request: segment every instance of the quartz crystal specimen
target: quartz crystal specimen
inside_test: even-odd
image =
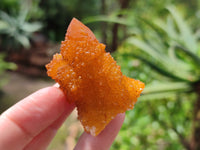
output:
[[[75,103],[78,111],[78,118],[82,124],[86,132],[87,132],[94,136],[98,135],[105,127],[117,114],[125,112],[126,110],[133,109],[135,102],[136,104],[137,99],[144,88],[144,84],[138,80],[132,79],[125,76],[121,72],[120,68],[110,54],[105,51],[105,44],[99,43],[92,31],[78,20],[74,18],[71,22],[67,30],[66,34],[65,39],[61,44],[61,50],[60,54],[55,54],[52,61],[46,65],[47,70],[47,74],[58,83],[65,94],[68,102],[71,103]]]

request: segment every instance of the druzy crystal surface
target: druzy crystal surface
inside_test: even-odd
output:
[[[133,109],[134,105],[141,93],[144,88],[144,84],[138,80],[132,79],[125,76],[121,72],[120,68],[110,54],[105,51],[105,45],[98,42],[98,41],[90,29],[83,24],[75,18],[71,21],[66,34],[65,39],[61,44],[61,50],[60,54],[55,54],[52,61],[46,65],[47,70],[47,74],[58,83],[65,94],[68,102],[71,103],[75,103],[78,111],[78,118],[82,124],[86,132],[87,132],[94,136],[98,135],[105,127],[117,114],[125,112],[126,110]]]

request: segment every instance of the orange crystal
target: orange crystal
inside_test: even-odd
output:
[[[61,45],[61,54],[55,54],[52,61],[46,65],[48,75],[57,82],[59,83],[60,87],[64,92],[66,96],[69,103],[75,103],[78,111],[78,118],[82,124],[86,132],[87,132],[94,136],[98,135],[105,127],[117,114],[125,112],[126,110],[133,109],[135,102],[136,104],[137,99],[144,88],[144,83],[137,80],[132,79],[122,75],[120,68],[116,63],[116,62],[109,53],[105,52],[105,44],[99,43],[92,31],[78,20],[74,18],[71,22],[69,26],[64,40]]]

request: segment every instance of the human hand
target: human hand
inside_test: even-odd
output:
[[[69,104],[66,100],[66,98],[63,93],[59,88],[55,87],[49,87],[40,90],[34,93],[26,98],[22,100],[6,111],[0,116],[0,134],[1,132],[0,141],[0,149],[11,150],[42,150],[46,149],[51,141],[55,135],[57,131],[62,124],[75,107],[73,104]],[[118,114],[115,119],[111,121],[108,125],[98,136],[94,137],[84,132],[80,138],[74,150],[102,150],[109,149],[117,134],[120,129],[124,119],[125,115],[123,114]]]

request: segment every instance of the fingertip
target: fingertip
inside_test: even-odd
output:
[[[59,88],[61,86],[57,83],[56,83],[52,86],[55,87]]]
[[[62,90],[58,87],[56,86],[52,86],[48,87],[41,89],[36,93],[33,94],[39,94],[43,95],[44,94],[50,97],[54,98],[58,99],[57,98],[61,99],[65,99],[66,101],[66,97]]]
[[[125,118],[125,113],[120,113],[122,114],[118,114],[106,127],[99,135],[95,137],[85,132],[83,133],[78,142],[75,148],[75,150],[81,149],[84,150],[91,150],[95,149],[96,150],[100,150],[105,149],[103,150],[109,149],[117,135],[122,125]]]
[[[125,117],[125,113],[121,113],[117,115],[114,119],[114,121],[115,121],[120,124],[122,125],[124,121]]]
[[[105,128],[98,136],[98,137],[102,137],[105,138],[105,137],[109,139],[110,138],[112,138],[114,141],[114,139],[117,135],[124,121],[125,117],[125,113],[121,113],[117,115]]]

